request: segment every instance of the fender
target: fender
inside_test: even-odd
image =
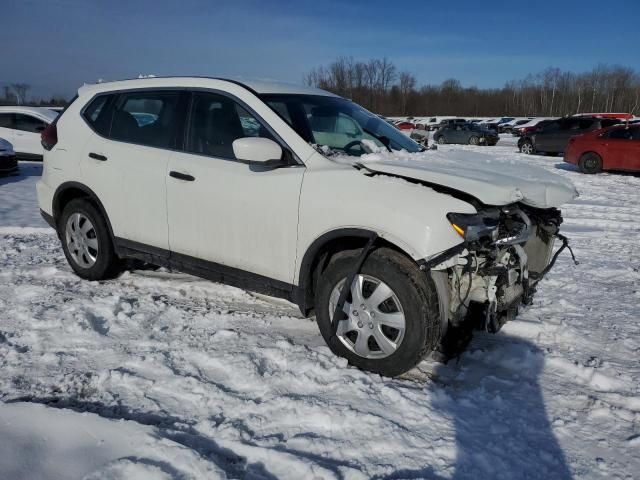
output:
[[[61,198],[65,192],[71,189],[80,190],[95,203],[106,222],[112,240],[115,239],[109,217],[102,203],[94,192],[87,186],[79,182],[73,181],[68,181],[59,185],[54,194],[53,199],[52,211],[54,222],[58,221],[62,212],[60,206]]]
[[[385,242],[402,252],[410,258],[416,259],[390,237],[384,232],[378,232],[371,229],[347,227],[349,228],[338,228],[325,233],[314,240],[304,253],[298,272],[297,285],[293,293],[294,301],[299,307],[304,316],[311,310],[314,302],[313,295],[313,280],[312,276],[315,262],[321,260],[317,258],[320,251],[329,243],[334,240],[342,238],[350,238],[358,240],[357,248],[363,247],[373,235],[379,236],[379,242]]]

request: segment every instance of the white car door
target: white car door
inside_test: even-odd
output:
[[[299,197],[305,169],[303,165],[272,169],[254,166],[235,160],[232,144],[235,139],[250,136],[273,137],[257,118],[231,97],[216,93],[194,92],[185,147],[186,152],[174,152],[169,161],[167,184],[167,202],[169,229],[169,240],[172,258],[198,266],[201,260],[211,263],[210,268],[217,268],[221,265],[275,279],[289,284],[293,283],[296,252]]]
[[[43,148],[41,145],[41,132],[45,129],[48,124],[43,120],[31,115],[23,113],[17,113],[13,115],[15,119],[14,130],[14,151],[31,155],[43,156]]]
[[[178,91],[151,91],[147,90],[121,94],[114,98],[105,100],[99,96],[84,112],[85,118],[96,132],[85,145],[81,165],[84,181],[96,194],[103,204],[111,223],[114,234],[120,241],[125,240],[139,244],[130,246],[153,252],[152,246],[168,253],[168,232],[166,202],[166,174],[169,157],[175,141],[181,134],[178,130],[183,124],[180,114],[181,104],[184,94]],[[110,103],[106,108],[103,101]]]
[[[14,140],[14,136],[15,130],[13,129],[14,121],[13,113],[0,113],[0,138],[1,138],[13,144]]]

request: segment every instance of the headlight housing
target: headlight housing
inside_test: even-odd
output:
[[[493,243],[498,239],[500,216],[500,212],[497,208],[480,213],[474,214],[448,213],[447,217],[453,228],[465,241],[472,242],[478,241],[485,239]]]
[[[495,245],[511,245],[527,242],[532,232],[531,221],[523,211],[517,207],[491,208],[483,210],[475,214],[448,213],[447,218],[456,232],[466,241],[470,243],[477,242]]]

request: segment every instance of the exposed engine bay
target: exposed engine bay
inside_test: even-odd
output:
[[[559,234],[559,227],[562,222],[560,211],[556,209],[537,209],[523,205],[513,205],[505,207],[486,208],[473,215],[450,214],[448,218],[454,228],[465,240],[461,251],[433,268],[447,284],[448,296],[444,313],[448,321],[445,329],[465,333],[473,328],[495,333],[509,320],[516,317],[520,305],[531,303],[536,285],[552,266],[559,253],[568,246],[566,238]],[[553,256],[553,247],[557,237],[563,241],[562,247]]]

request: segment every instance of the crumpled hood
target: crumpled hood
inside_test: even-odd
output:
[[[543,168],[520,163],[493,159],[490,155],[461,150],[445,152],[431,151],[419,153],[396,152],[390,153],[375,153],[361,156],[358,162],[371,171],[386,173],[419,180],[456,190],[471,195],[487,205],[501,206],[519,201],[532,207],[543,208],[557,207],[572,200],[578,196],[578,192],[572,183],[559,175],[548,171]]]

